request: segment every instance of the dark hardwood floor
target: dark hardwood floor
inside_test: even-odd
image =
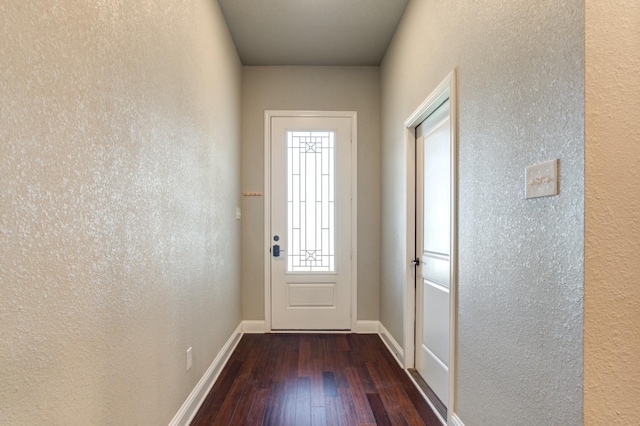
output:
[[[191,425],[368,425],[417,425],[440,426],[440,422],[405,373],[398,365],[377,335],[337,334],[250,334],[243,337],[193,421]]]

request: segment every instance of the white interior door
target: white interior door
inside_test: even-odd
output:
[[[351,154],[351,117],[271,117],[270,130],[271,144],[271,227],[271,328],[275,330],[346,330],[351,328]]]
[[[417,179],[416,186],[416,258],[420,260],[416,275],[416,369],[446,408],[449,402],[450,299],[452,234],[451,229],[452,179],[451,169],[452,147],[449,112],[449,101],[447,100],[416,129],[416,175]]]

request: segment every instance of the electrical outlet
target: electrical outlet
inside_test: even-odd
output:
[[[191,369],[193,361],[193,356],[192,347],[191,347],[187,349],[186,354],[186,371],[188,371]]]
[[[241,218],[241,209],[240,207],[236,207],[236,220],[240,220]]]

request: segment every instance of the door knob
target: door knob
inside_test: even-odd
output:
[[[411,260],[411,264],[415,266],[419,266],[420,265],[420,261],[419,258],[414,258],[416,259]]]

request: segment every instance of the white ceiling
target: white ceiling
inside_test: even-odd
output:
[[[218,0],[243,64],[248,65],[379,65],[409,0]]]

